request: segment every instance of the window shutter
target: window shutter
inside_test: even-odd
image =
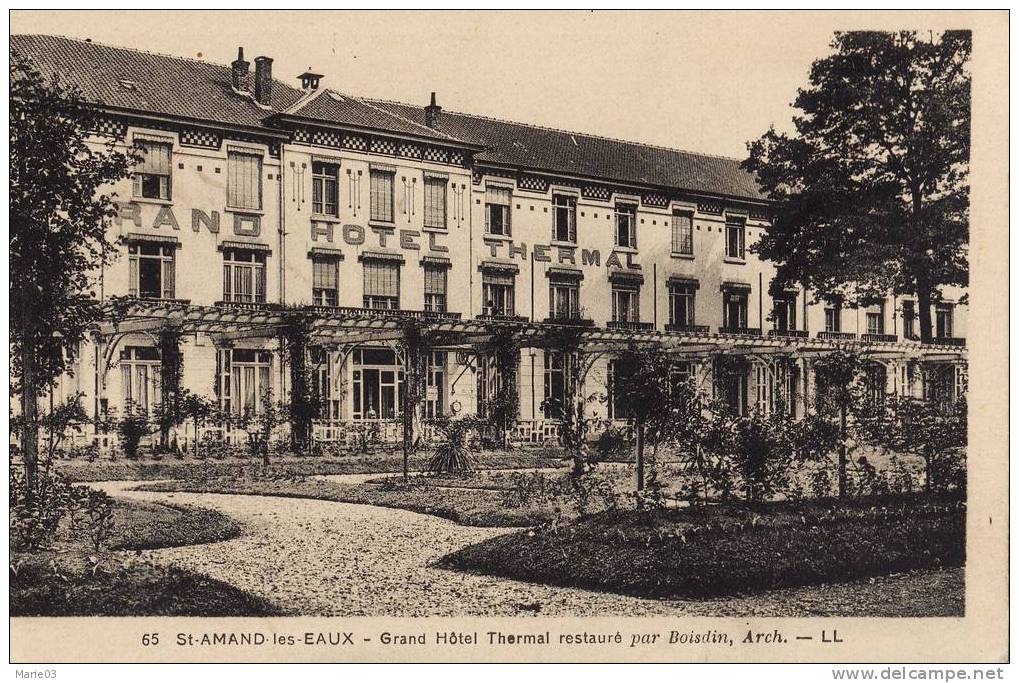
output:
[[[393,212],[393,188],[394,174],[388,171],[370,170],[370,216],[372,220],[390,222],[394,221]]]
[[[170,176],[171,144],[140,140],[139,145],[142,159],[135,167],[136,172]]]
[[[237,208],[257,210],[261,208],[261,157],[253,154],[230,152],[228,156],[228,205]]]
[[[377,262],[364,262],[364,296],[373,296],[397,297],[399,293],[399,268],[392,264]]]
[[[424,186],[425,194],[425,214],[424,218],[426,227],[446,228],[446,181],[441,178],[426,177]]]
[[[424,273],[424,294],[446,295],[446,268],[425,268]]]
[[[162,262],[162,271],[163,297],[169,299],[175,298],[175,261],[172,257]]]
[[[138,296],[139,279],[138,266],[138,259],[137,255],[131,255],[129,258],[129,296]]]

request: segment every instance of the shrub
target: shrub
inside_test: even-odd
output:
[[[470,450],[469,439],[472,433],[481,427],[481,421],[471,415],[451,418],[436,419],[433,423],[442,435],[443,441],[439,443],[427,467],[428,471],[432,473],[461,474],[473,471],[476,465],[476,458]]]
[[[21,467],[12,467],[10,471],[10,547],[17,550],[36,550],[45,543],[53,540],[61,522],[72,508],[76,492],[66,478],[47,469],[39,472],[36,484],[36,491],[29,493]]]
[[[89,548],[98,554],[107,544],[114,531],[113,499],[105,492],[83,487],[75,490],[76,495],[71,511],[71,521],[70,528],[72,533],[84,540]]]
[[[152,432],[147,413],[142,407],[130,406],[123,417],[116,423],[121,445],[127,458],[132,459],[137,458],[139,446],[142,439]]]

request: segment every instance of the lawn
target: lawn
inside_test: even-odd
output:
[[[259,461],[246,457],[233,457],[196,459],[190,454],[183,458],[165,456],[155,459],[149,456],[135,460],[120,458],[113,460],[102,459],[92,462],[78,460],[55,460],[54,465],[56,471],[76,482],[131,480],[190,479],[212,477],[233,476],[240,470],[258,465]],[[373,454],[352,454],[344,456],[302,456],[286,455],[272,458],[271,463],[304,475],[390,473],[401,472],[403,466],[402,453],[381,451]],[[478,466],[485,469],[518,469],[554,467],[560,464],[562,455],[561,450],[542,448],[484,452],[477,455]],[[415,472],[426,471],[431,452],[422,452],[411,455],[408,468]]]
[[[280,612],[263,600],[214,579],[179,568],[156,565],[141,558],[110,551],[154,549],[215,542],[237,537],[241,531],[240,526],[219,512],[197,507],[121,500],[115,500],[114,531],[106,550],[97,554],[85,549],[73,539],[61,534],[43,549],[31,552],[12,552],[10,563],[10,616],[113,616],[152,615],[197,616],[272,615]]]
[[[916,570],[963,566],[965,559],[965,504],[958,500],[928,499],[916,495],[839,501],[831,500],[769,503],[752,509],[733,505],[663,510],[653,517],[633,512],[604,513],[565,525],[547,526],[499,536],[454,552],[438,561],[441,567],[527,581],[658,598],[706,598],[750,594],[777,589],[841,582]]]

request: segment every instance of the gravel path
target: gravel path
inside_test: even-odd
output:
[[[962,611],[962,574],[961,569],[885,578],[870,582],[779,591],[752,597],[705,601],[661,601],[533,584],[432,568],[430,563],[453,550],[513,530],[462,526],[436,517],[401,510],[324,501],[236,495],[144,492],[131,490],[136,482],[110,482],[99,486],[113,495],[141,500],[192,504],[216,509],[239,521],[245,530],[239,538],[214,544],[146,551],[142,555],[159,563],[172,563],[208,575],[265,598],[295,614],[359,616],[458,616],[560,615],[593,616],[694,615],[799,616],[828,614],[885,616],[914,616],[919,603],[926,614]],[[932,595],[939,596],[938,605],[930,605]]]

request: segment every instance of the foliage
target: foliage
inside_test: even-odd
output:
[[[31,481],[36,476],[38,427],[36,409],[39,391],[71,368],[79,346],[100,317],[95,289],[94,273],[116,253],[107,237],[107,228],[116,211],[109,185],[127,176],[135,157],[116,151],[113,139],[104,146],[87,144],[92,132],[100,130],[98,110],[83,99],[78,91],[55,77],[47,79],[26,59],[13,52],[9,63],[10,77],[10,312],[11,392],[19,393],[24,420],[21,438],[27,476]]]
[[[734,420],[725,440],[726,454],[733,466],[737,489],[742,491],[745,500],[749,503],[760,503],[773,497],[788,488],[791,462],[786,431],[788,418],[780,414],[764,415],[755,411],[748,416]]]
[[[98,553],[105,548],[114,531],[114,506],[112,498],[105,492],[81,486],[76,493],[74,504],[70,512],[70,529],[73,534],[81,538],[93,552]]]
[[[248,444],[248,452],[251,457],[260,458],[264,466],[268,466],[272,442],[278,428],[288,420],[288,407],[274,398],[274,393],[271,387],[264,390],[260,399],[258,410],[245,412],[238,418],[238,425],[247,432]]]
[[[182,422],[181,408],[182,394],[181,386],[183,358],[180,348],[180,330],[168,326],[159,330],[160,370],[161,400],[154,410],[160,434],[160,448],[164,449],[169,446],[169,432]]]
[[[872,444],[900,453],[911,453],[921,457],[925,464],[925,490],[930,491],[965,490],[966,483],[964,462],[967,439],[968,412],[965,399],[961,399],[953,405],[945,406],[932,401],[909,397],[888,397],[882,407],[860,421],[860,430]]]
[[[970,31],[947,31],[930,39],[912,32],[857,32],[836,32],[830,55],[813,62],[807,87],[800,90],[794,104],[803,113],[793,119],[797,131],[792,136],[771,131],[748,145],[749,158],[744,164],[774,203],[777,216],[755,248],[763,258],[778,263],[777,285],[800,284],[818,293],[846,293],[863,304],[890,291],[917,294],[921,340],[932,341],[930,305],[941,285],[965,285],[968,280],[967,244],[969,223],[970,77],[967,68],[973,41]]]
[[[494,359],[497,382],[495,395],[487,399],[485,409],[490,426],[494,429],[503,448],[507,445],[508,437],[519,415],[519,402],[518,373],[520,358],[520,342],[513,329],[499,328],[493,334],[486,347]]]
[[[132,403],[128,405],[123,416],[117,423],[117,428],[121,446],[127,459],[137,459],[140,441],[152,432],[147,411],[143,408]]]
[[[199,457],[199,431],[202,425],[217,421],[220,417],[217,402],[213,399],[192,392],[186,388],[180,390],[179,403],[179,415],[181,421],[190,421],[194,430],[194,449],[195,458]]]
[[[10,467],[10,502],[10,544],[12,549],[25,550],[35,550],[52,540],[61,522],[73,507],[76,493],[69,481],[61,475],[45,468],[34,481],[34,492],[20,467]]]
[[[469,438],[482,426],[482,421],[473,416],[460,416],[451,418],[445,417],[437,419],[432,422],[442,436],[442,440],[436,447],[433,455],[428,465],[428,471],[432,473],[460,474],[473,471],[477,464],[476,458],[471,451]]]

